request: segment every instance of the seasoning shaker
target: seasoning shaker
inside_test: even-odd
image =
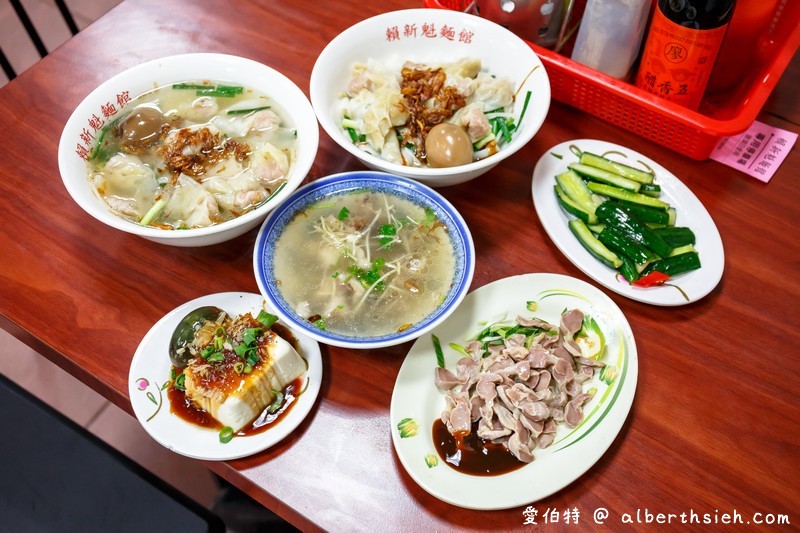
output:
[[[639,52],[651,4],[651,0],[588,0],[580,26],[571,58],[575,61],[619,79],[626,78]]]
[[[565,0],[477,0],[476,5],[478,15],[501,25],[505,27],[522,38],[545,48],[554,48],[557,43],[560,34],[564,12]]]

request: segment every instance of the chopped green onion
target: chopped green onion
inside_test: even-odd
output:
[[[422,225],[429,228],[433,228],[436,222],[436,215],[434,211],[429,207],[425,207],[424,210],[425,214],[425,218],[422,222]]]
[[[494,134],[490,132],[485,136],[474,143],[473,146],[474,150],[479,150],[483,148],[490,142],[496,138]]]
[[[267,409],[268,414],[273,414],[277,412],[281,407],[283,403],[284,399],[284,394],[280,391],[273,390],[272,392],[276,395],[275,400],[271,403]]]
[[[207,96],[230,97],[243,93],[243,87],[237,86],[230,86],[221,85],[217,86],[201,86],[200,88],[196,88],[196,96]]]
[[[464,356],[467,357],[471,357],[471,355],[467,352],[465,348],[455,343],[450,343],[449,346],[452,349],[460,353]]]
[[[209,345],[202,350],[200,351],[200,355],[205,359],[206,359],[213,354],[215,350],[214,347]]]
[[[274,197],[286,186],[287,182],[285,181],[278,186],[274,192],[272,192],[269,196],[263,203],[267,203],[268,202]]]
[[[258,337],[263,330],[263,328],[247,328],[244,333],[242,337],[243,342],[247,344],[247,345],[251,345],[257,341]]]
[[[174,388],[179,389],[177,390],[185,391],[185,374],[181,373],[175,378],[174,383]]]
[[[220,351],[224,349],[225,337],[221,336],[216,336],[214,339],[214,347],[215,351]]]
[[[317,327],[318,328],[323,331],[326,331],[326,323],[324,319],[321,318],[314,322],[314,323]]]
[[[248,364],[244,366],[243,373],[248,374],[252,373],[253,369],[253,367],[249,364]]]
[[[355,130],[361,126],[361,125],[358,121],[354,120],[351,119],[345,116],[342,121],[342,126],[347,129],[351,129]]]
[[[214,86],[205,84],[195,84],[181,83],[177,83],[172,85],[172,89],[181,90],[203,90],[215,87]]]
[[[358,143],[359,141],[359,137],[356,131],[352,128],[345,128],[348,133],[353,143]]]
[[[233,367],[233,369],[236,373],[237,374],[242,374],[244,367],[244,363],[240,362],[236,362]]]
[[[523,118],[526,112],[531,96],[532,92],[530,91],[531,90],[527,91],[523,106],[523,108],[521,112],[519,120],[517,122],[517,127],[519,127],[522,123]]]
[[[437,363],[440,368],[445,368],[444,356],[440,342],[438,338],[434,333],[431,336],[437,360]]]
[[[233,438],[234,434],[233,430],[230,426],[226,426],[222,428],[219,434],[219,441],[224,444],[230,442]]]
[[[278,317],[277,316],[267,312],[265,310],[261,310],[258,315],[256,319],[259,322],[266,328],[271,327],[274,323],[278,321]]]
[[[258,107],[243,109],[228,110],[227,113],[229,115],[242,115],[267,109],[270,109],[271,106],[265,105],[267,106],[262,106]]]
[[[208,363],[209,362],[220,362],[224,361],[224,356],[222,352],[216,352],[207,358]]]
[[[511,142],[512,138],[509,130],[505,120],[501,119],[496,122],[499,126],[499,131],[501,134],[503,139],[507,142]]]
[[[246,343],[242,343],[240,344],[239,344],[234,347],[234,351],[236,355],[242,358],[245,358],[246,354],[249,349],[249,348]]]
[[[162,210],[166,206],[167,202],[165,198],[159,198],[153,205],[144,216],[140,221],[139,224],[143,226],[149,226],[150,224]]]
[[[350,212],[349,211],[346,207],[342,207],[337,216],[338,220],[342,221],[348,218]]]

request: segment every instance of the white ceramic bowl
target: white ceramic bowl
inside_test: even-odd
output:
[[[271,212],[260,229],[254,249],[254,272],[260,291],[276,314],[291,327],[320,342],[331,345],[360,349],[377,348],[394,345],[412,340],[431,330],[447,318],[458,306],[466,295],[474,275],[475,251],[471,234],[463,218],[447,200],[431,188],[412,180],[374,171],[360,171],[331,175],[308,184],[294,192],[287,200]],[[274,259],[276,243],[287,225],[297,213],[329,196],[364,190],[387,192],[431,209],[446,226],[452,243],[455,260],[455,270],[451,287],[441,304],[430,315],[403,331],[380,336],[369,337],[344,335],[322,330],[302,316],[298,315],[289,303],[284,299],[274,273]]]
[[[436,9],[413,9],[386,13],[363,21],[342,32],[327,45],[318,58],[311,74],[310,87],[311,101],[320,124],[332,139],[370,168],[412,178],[433,187],[447,186],[465,182],[486,172],[529,142],[542,125],[550,105],[550,85],[544,67],[530,46],[510,31],[488,20],[456,11]],[[508,78],[517,90],[514,108],[515,118],[520,116],[528,90],[532,93],[520,130],[514,134],[512,142],[502,147],[498,153],[482,160],[461,166],[446,168],[417,168],[389,162],[365,152],[355,145],[340,124],[341,118],[336,111],[336,103],[348,86],[352,64],[372,59],[393,65],[409,60],[420,63],[441,64],[468,57],[481,59],[483,70],[498,77]],[[433,37],[425,36],[430,31]]]
[[[64,185],[74,200],[90,215],[111,227],[165,244],[179,246],[202,246],[220,243],[238,236],[260,224],[271,209],[282,201],[299,186],[307,174],[317,153],[319,137],[319,129],[310,103],[304,94],[292,81],[272,68],[249,59],[223,54],[198,53],[170,56],[140,64],[113,77],[91,92],[74,111],[66,124],[61,137],[58,156],[60,171]],[[197,80],[212,80],[241,85],[269,95],[281,105],[298,131],[298,146],[294,165],[282,190],[265,204],[237,218],[213,226],[177,231],[145,227],[117,216],[107,208],[89,182],[86,163],[82,156],[91,148],[98,131],[106,121],[112,120],[120,108],[119,102],[134,98],[153,88],[179,82]]]

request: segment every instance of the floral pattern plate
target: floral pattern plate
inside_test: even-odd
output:
[[[701,299],[712,291],[721,279],[724,267],[724,251],[720,235],[709,213],[691,190],[669,171],[654,161],[630,149],[604,141],[581,139],[562,143],[550,149],[540,158],[533,173],[532,186],[533,200],[537,214],[545,230],[555,244],[573,264],[590,277],[610,290],[637,301],[662,306],[675,306],[687,304]],[[567,170],[567,165],[578,161],[578,156],[570,149],[574,146],[581,150],[600,155],[608,154],[608,158],[645,170],[649,167],[656,173],[656,183],[662,187],[661,198],[677,210],[676,225],[689,227],[696,235],[696,247],[702,264],[701,268],[678,276],[667,285],[643,288],[630,285],[613,269],[603,264],[589,253],[569,230],[567,223],[570,218],[558,204],[553,189],[556,175]]]
[[[439,456],[433,444],[432,428],[445,406],[444,396],[434,384],[434,372],[438,362],[430,335],[424,335],[415,342],[400,369],[393,392],[390,413],[392,439],[400,461],[411,477],[424,489],[439,499],[464,508],[487,510],[512,508],[535,502],[562,489],[588,470],[607,450],[624,424],[634,397],[638,371],[637,350],[629,324],[616,304],[600,290],[578,279],[558,274],[526,274],[495,281],[470,293],[454,314],[432,332],[439,338],[444,354],[446,368],[453,370],[462,355],[448,346],[452,342],[463,346],[488,322],[514,318],[518,315],[533,316],[558,324],[562,312],[567,308],[578,308],[593,317],[604,333],[607,344],[603,360],[609,368],[604,381],[596,374],[592,380],[584,384],[584,391],[596,386],[597,393],[584,407],[585,419],[576,429],[560,425],[554,443],[548,448],[534,450],[535,461],[517,470],[497,476],[475,476],[458,472]],[[529,311],[527,302],[535,302],[536,311]]]
[[[208,460],[229,460],[251,455],[264,450],[280,441],[295,429],[309,413],[314,404],[320,388],[322,373],[321,353],[317,342],[294,331],[300,346],[300,354],[309,363],[304,379],[304,392],[296,399],[296,403],[287,414],[272,427],[263,432],[248,436],[235,437],[228,443],[220,443],[219,431],[200,427],[185,421],[170,412],[167,390],[171,383],[171,365],[167,350],[173,332],[179,321],[190,311],[203,306],[216,306],[232,315],[239,315],[250,311],[255,317],[264,306],[262,295],[248,293],[230,292],[204,296],[188,302],[168,313],[154,325],[144,337],[135,353],[130,367],[128,389],[134,413],[143,427],[157,442],[176,453],[194,458]]]

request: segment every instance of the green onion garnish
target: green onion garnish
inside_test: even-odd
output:
[[[337,216],[338,220],[342,221],[348,218],[350,212],[349,211],[346,207],[342,207]]]
[[[437,360],[437,363],[440,368],[445,368],[445,364],[444,357],[441,345],[439,340],[436,335],[432,334],[431,336]]]
[[[159,198],[153,205],[144,216],[140,221],[139,224],[143,226],[149,226],[150,224],[162,210],[166,206],[167,202],[165,198]]]
[[[276,395],[275,399],[270,405],[267,409],[268,414],[273,414],[278,411],[281,407],[283,403],[284,399],[284,394],[280,391],[273,390],[272,392]]]
[[[233,439],[234,433],[230,426],[226,426],[222,428],[219,434],[219,439],[221,443],[225,444],[229,442]]]
[[[263,106],[252,108],[242,109],[228,110],[227,113],[229,115],[241,115],[259,111],[266,109],[270,109],[271,106],[265,105],[267,106]]]
[[[269,328],[278,320],[277,316],[267,312],[265,310],[261,310],[258,315],[256,319],[259,322],[264,325],[265,328]]]
[[[522,121],[528,106],[531,96],[532,92],[531,91],[527,91],[523,106],[523,108],[521,112],[519,120],[517,122],[517,127],[518,129],[521,125]]]

